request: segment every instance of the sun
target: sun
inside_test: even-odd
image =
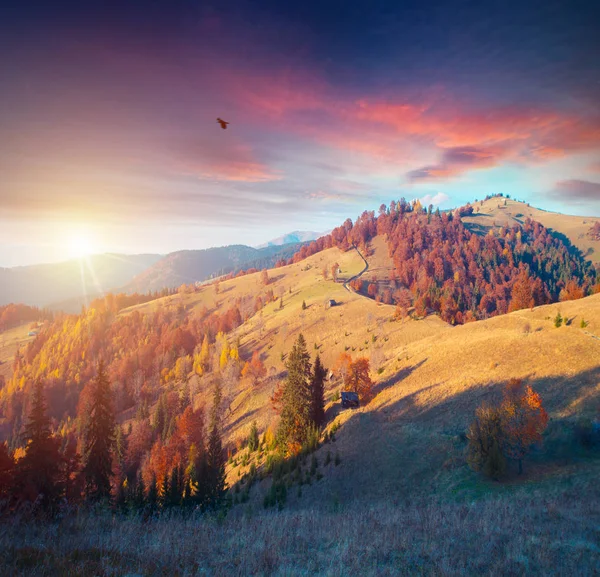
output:
[[[93,254],[96,250],[93,240],[90,235],[83,231],[79,231],[70,234],[67,239],[66,246],[69,257],[81,259]]]

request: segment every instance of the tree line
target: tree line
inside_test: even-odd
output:
[[[215,388],[207,439],[204,443],[203,419],[190,410],[184,412],[177,424],[178,449],[185,456],[167,473],[158,478],[154,473],[149,483],[145,483],[141,474],[132,479],[123,475],[121,462],[124,440],[121,427],[116,424],[110,384],[104,364],[101,360],[97,368],[97,374],[91,383],[87,407],[87,418],[83,424],[79,438],[72,434],[61,435],[58,431],[52,431],[42,381],[38,380],[32,390],[31,408],[22,436],[23,446],[15,451],[10,451],[6,443],[0,444],[0,500],[5,503],[4,513],[18,510],[27,503],[36,511],[54,513],[62,506],[74,506],[102,503],[112,505],[122,511],[136,509],[150,512],[173,506],[188,506],[214,508],[220,504],[225,491],[225,460],[221,437],[220,409],[221,395],[219,387]]]
[[[461,219],[474,213],[471,206],[462,207],[453,213],[434,211],[432,206],[425,208],[417,201],[410,203],[403,199],[380,206],[378,215],[373,211],[364,211],[354,223],[349,218],[330,234],[302,247],[288,263],[300,261],[318,252],[335,246],[345,251],[354,246],[368,252],[368,242],[377,235],[385,235],[394,269],[390,277],[382,282],[357,280],[352,288],[385,303],[396,304],[398,316],[405,316],[412,307],[419,317],[435,311],[446,322],[459,324],[541,304],[576,298],[600,291],[596,271],[580,252],[569,247],[539,223],[526,218],[523,226],[493,228],[483,237],[469,230]]]

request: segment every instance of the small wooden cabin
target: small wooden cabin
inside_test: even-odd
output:
[[[343,391],[341,394],[341,398],[342,408],[359,408],[359,397],[357,392]]]

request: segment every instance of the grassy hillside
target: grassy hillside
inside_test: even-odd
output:
[[[230,513],[225,520],[197,515],[184,518],[174,515],[145,520],[139,517],[116,518],[112,515],[77,515],[55,524],[42,525],[6,524],[0,532],[0,566],[7,575],[169,575],[182,576],[204,574],[219,576],[240,575],[325,575],[333,577],[345,575],[591,575],[596,573],[600,558],[598,531],[600,516],[598,484],[593,477],[573,481],[569,487],[543,495],[523,489],[509,499],[498,496],[462,503],[439,503],[432,499],[399,505],[393,495],[383,503],[363,503],[348,507],[333,503],[318,503],[300,511]]]
[[[27,322],[16,327],[0,332],[0,374],[7,379],[12,375],[12,363],[16,352],[18,348],[23,347],[28,343],[34,340],[35,336],[29,336],[31,322]]]
[[[335,340],[340,323],[318,308],[323,295],[347,298],[334,313],[356,321],[345,342],[359,348],[370,325],[386,341],[384,371],[377,376],[378,394],[367,407],[339,412],[337,404],[329,403],[330,425],[339,424],[335,442],[324,444],[316,453],[317,473],[301,486],[291,484],[284,511],[264,510],[262,501],[272,482],[269,477],[255,484],[246,503],[234,506],[226,517],[165,515],[154,519],[81,514],[55,524],[32,529],[28,524],[13,524],[2,532],[0,565],[7,574],[25,575],[35,571],[53,574],[194,574],[201,572],[218,575],[359,574],[454,575],[477,574],[593,574],[600,563],[599,539],[600,499],[597,482],[600,461],[594,453],[580,450],[573,442],[572,423],[582,415],[594,415],[600,402],[600,296],[515,313],[453,328],[435,318],[379,323],[392,309],[346,292],[343,286],[316,280],[315,264],[338,261],[347,275],[361,266],[354,252],[342,254],[336,248],[311,258],[312,262],[285,267],[276,283],[292,282],[292,293],[283,310],[267,307],[263,312],[263,326],[253,322],[239,328],[244,346],[252,348],[262,329],[265,345],[262,349],[269,366],[280,367],[277,351],[283,350],[298,329],[305,326],[309,344],[324,335]],[[498,393],[499,386],[512,376],[528,378],[542,395],[552,418],[544,446],[527,460],[524,476],[499,483],[485,480],[466,467],[462,434],[480,400]],[[272,418],[266,392],[241,381],[233,412],[225,417],[228,440],[241,436],[255,417],[264,425]],[[191,309],[231,299],[259,280],[250,276],[223,283],[218,296],[210,286],[202,293],[176,296],[135,308],[173,306],[178,300]],[[233,491],[250,467],[228,464],[228,479]],[[559,309],[570,324],[556,329],[551,320]],[[304,319],[300,319],[301,298],[311,302]],[[283,335],[277,322],[285,319],[290,329]],[[318,328],[308,321],[308,314],[319,315]],[[323,357],[332,359],[335,353],[323,346]],[[372,313],[373,325],[359,323]],[[578,327],[582,316],[590,324],[584,329]],[[339,387],[333,383],[328,388],[328,397]],[[327,453],[337,456],[328,463]]]
[[[163,516],[155,520],[80,515],[61,522],[58,537],[54,526],[42,526],[33,538],[31,525],[19,524],[1,544],[0,566],[8,574],[48,573],[119,574],[133,571],[143,574],[291,574],[300,572],[327,574],[506,574],[593,573],[600,560],[597,544],[600,503],[597,485],[600,463],[597,452],[584,450],[576,441],[573,427],[583,417],[597,417],[600,400],[600,295],[521,311],[453,328],[433,315],[421,320],[393,321],[394,308],[356,294],[321,274],[337,262],[342,281],[361,272],[365,263],[356,251],[331,248],[301,262],[269,271],[270,285],[263,286],[260,272],[233,279],[192,292],[173,295],[122,310],[119,316],[173,310],[192,317],[238,304],[245,314],[252,309],[254,297],[268,288],[284,300],[271,302],[229,334],[230,342],[239,338],[241,358],[248,359],[256,349],[268,368],[269,377],[256,387],[245,378],[225,386],[224,439],[228,448],[238,447],[227,466],[227,481],[237,503],[225,518]],[[318,352],[329,368],[342,352],[370,357],[376,395],[371,403],[358,409],[342,411],[336,396],[341,384],[333,379],[326,384],[328,433],[335,431],[335,440],[326,443],[287,477],[287,497],[283,512],[263,509],[273,478],[265,473],[267,453],[255,453],[245,461],[243,443],[255,419],[261,435],[278,422],[269,398],[283,374],[282,356],[287,354],[300,331],[305,335],[312,357]],[[492,482],[471,471],[466,463],[464,434],[477,405],[500,394],[501,387],[512,377],[526,378],[541,395],[551,419],[543,445],[526,458],[524,475],[510,474],[503,483]],[[194,403],[209,408],[211,379],[192,376],[190,386],[196,391]],[[370,272],[379,275],[386,265],[385,245],[378,236],[371,245]],[[552,320],[559,310],[568,324],[556,329]],[[247,490],[252,463],[258,466],[256,482]],[[122,425],[134,416],[130,410],[118,416]],[[338,304],[330,308],[325,304],[332,299]],[[13,341],[23,337],[18,328]]]
[[[328,451],[336,450],[341,458],[341,466],[332,469],[317,486],[304,490],[303,503],[316,499],[352,501],[365,494],[380,498],[390,494],[421,494],[429,491],[472,492],[478,485],[477,477],[468,469],[464,457],[464,441],[459,441],[480,402],[499,394],[502,385],[513,376],[527,379],[542,396],[552,418],[551,434],[559,438],[582,415],[594,416],[600,403],[600,295],[509,314],[452,328],[434,315],[422,320],[392,321],[394,309],[347,291],[342,284],[323,279],[320,271],[338,261],[346,279],[360,271],[364,264],[357,252],[328,249],[301,262],[269,272],[275,294],[283,294],[284,309],[275,301],[236,330],[231,338],[240,337],[242,357],[247,358],[258,349],[272,377],[256,388],[244,380],[227,392],[226,438],[232,445],[246,438],[252,421],[257,420],[261,434],[277,419],[269,399],[284,367],[280,355],[288,353],[298,333],[303,331],[313,357],[318,350],[326,366],[331,367],[342,352],[370,357],[377,395],[367,407],[339,413],[339,403],[330,401],[341,386],[335,380],[327,383],[328,413],[336,427],[341,426],[335,448],[328,445],[320,449],[317,457],[322,464]],[[173,296],[125,310],[122,314],[165,306],[183,305],[189,312],[201,307],[226,307],[261,286],[259,273],[223,282],[217,295],[212,285],[197,293]],[[526,469],[526,478],[561,476],[560,467],[546,466]],[[368,258],[374,272],[386,265],[380,253],[385,247],[374,243],[374,255]],[[248,468],[228,467],[229,482],[234,485]],[[559,310],[570,324],[556,329],[551,321]],[[259,501],[269,485],[268,480],[254,490]],[[325,301],[335,299],[339,306],[326,308]],[[584,329],[579,328],[582,317],[589,325]]]
[[[287,354],[300,331],[307,338],[313,357],[318,351],[327,367],[332,367],[339,355],[346,350],[356,356],[370,356],[384,364],[391,353],[413,341],[445,331],[451,328],[434,316],[423,321],[403,324],[392,322],[394,307],[377,303],[347,290],[342,283],[324,279],[321,272],[324,267],[330,270],[334,263],[338,263],[341,270],[340,280],[349,279],[364,268],[364,262],[355,250],[344,252],[334,248],[322,252],[301,262],[270,271],[271,282],[269,286],[277,296],[283,295],[284,308],[280,309],[279,300],[269,304],[258,314],[253,316],[230,336],[232,340],[240,339],[242,357],[249,358],[254,350],[258,350],[272,377],[257,389],[242,381],[238,390],[229,391],[230,398],[225,400],[232,408],[227,429],[230,441],[245,438],[252,420],[256,419],[263,431],[275,417],[269,401],[278,376],[284,368],[280,355]],[[217,295],[214,286],[206,286],[196,293],[175,295],[126,309],[121,314],[126,315],[136,310],[142,313],[164,307],[176,307],[182,305],[190,315],[206,306],[209,309],[226,309],[240,299],[249,305],[248,296],[259,292],[262,288],[259,272],[220,283],[220,289]],[[327,302],[334,299],[337,305],[329,309]],[[302,310],[303,301],[308,308]]]
[[[463,221],[470,224],[476,230],[486,230],[493,226],[512,226],[516,224],[520,224],[527,218],[540,222],[543,226],[563,235],[588,258],[595,263],[600,262],[600,241],[594,240],[588,237],[588,232],[595,222],[600,221],[600,217],[583,217],[567,215],[543,210],[515,200],[496,197],[482,202],[472,204],[476,211],[471,217],[464,217]]]

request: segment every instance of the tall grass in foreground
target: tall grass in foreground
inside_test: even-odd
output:
[[[424,574],[429,575],[500,575],[539,574],[590,575],[600,570],[600,489],[591,482],[582,494],[580,486],[549,496],[523,492],[510,498],[490,498],[471,503],[414,503],[405,507],[394,507],[387,503],[350,507],[340,510],[305,510],[231,515],[225,519],[169,514],[145,521],[138,517],[121,517],[110,514],[78,514],[58,522],[36,523],[11,520],[0,525],[0,575],[123,575],[129,573],[148,575],[293,575],[301,574],[352,575]]]

